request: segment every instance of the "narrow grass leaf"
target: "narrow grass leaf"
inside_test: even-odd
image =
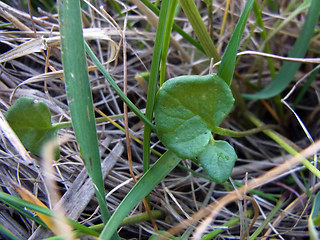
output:
[[[41,213],[48,216],[53,216],[53,214],[48,208],[39,206],[39,205],[34,204],[22,199],[15,197],[3,192],[0,192],[0,201],[7,202],[11,203],[13,207],[15,205],[27,208],[31,210],[36,212]]]
[[[154,127],[150,120],[148,120],[145,116],[127,97],[118,86],[107,71],[99,60],[95,55],[89,46],[86,42],[84,42],[87,54],[88,54],[91,59],[100,71],[104,76],[108,82],[116,92],[119,96],[127,105],[143,122],[148,125],[153,129]]]
[[[220,234],[225,231],[229,228],[234,226],[240,222],[240,218],[238,217],[234,217],[236,218],[233,218],[222,225],[220,226],[223,228],[220,228],[216,229],[209,233],[203,236],[200,240],[210,240],[214,239]],[[248,217],[253,214],[251,209],[247,209],[247,215]]]
[[[54,213],[50,210],[48,208],[37,205],[28,201],[23,200],[19,198],[15,197],[3,192],[0,192],[0,201],[2,201],[6,203],[8,203],[16,209],[19,210],[19,208],[26,208],[35,212],[43,214],[50,217],[54,217]],[[76,229],[83,233],[87,234],[91,236],[96,236],[96,238],[99,234],[95,231],[83,225],[69,219],[65,219],[70,225],[71,226]]]
[[[0,225],[0,237],[2,234],[3,238],[4,236],[8,238],[5,239],[17,240],[20,240],[20,238],[19,238],[12,233],[12,232],[7,229],[1,224]]]
[[[164,0],[161,5],[158,27],[157,29],[155,42],[151,65],[149,82],[148,89],[146,111],[146,118],[151,122],[153,118],[153,111],[157,89],[158,78],[159,76],[159,71],[161,55],[167,23],[167,18],[169,6],[171,2],[170,0]],[[150,162],[150,149],[151,133],[151,129],[147,124],[144,129],[143,153],[143,170],[144,174],[149,168]]]
[[[285,62],[282,67],[277,76],[273,79],[272,83],[261,91],[257,93],[253,94],[243,94],[243,97],[249,99],[264,99],[272,97],[282,92],[288,85],[290,83],[301,64],[302,63],[290,62]],[[313,35],[315,27],[317,23],[319,17],[320,1],[318,0],[312,0],[307,17],[299,36],[290,52],[289,57],[299,58],[303,58],[309,46],[309,43]]]
[[[220,57],[216,48],[213,43],[213,41],[207,31],[206,26],[205,26],[198,10],[194,2],[194,0],[183,0],[179,2],[184,12],[192,26],[195,33],[200,42],[200,43],[206,54],[209,58],[213,58],[214,62],[218,62],[220,59]]]
[[[177,24],[173,23],[173,30],[177,31],[183,38],[194,46],[199,50],[204,53],[204,51],[202,47],[199,42],[198,42],[189,35],[178,26]],[[160,10],[153,4],[148,0],[141,0],[147,7],[157,15],[159,16],[160,12]]]
[[[292,21],[294,21],[294,17],[295,18],[304,11],[309,8],[311,4],[311,0],[304,0],[299,6],[295,6],[298,4],[294,3],[292,4],[293,8],[288,6],[283,12],[284,16],[285,14],[286,16],[281,22],[280,18],[274,25],[273,28],[267,35],[266,39],[263,40],[265,40],[259,47],[259,51],[263,51],[266,45],[278,32]],[[288,11],[292,11],[291,13]]]
[[[262,131],[264,132],[263,133],[275,141],[289,153],[294,156],[296,156],[300,153],[289,144],[287,142],[285,138],[273,130],[271,129],[266,129]],[[320,179],[320,172],[308,159],[304,158],[300,160],[303,165],[318,178]],[[265,124],[262,122],[252,114],[250,112],[246,112],[246,118],[248,119],[254,124],[258,127],[259,127]]]
[[[43,221],[36,215],[32,212],[28,210],[25,206],[14,204],[5,200],[0,197],[0,201],[1,201],[5,204],[9,206],[10,208],[14,209],[18,212],[23,215],[30,220],[38,224],[47,229],[49,229]]]
[[[165,232],[167,231],[159,230],[161,231],[157,231],[156,234],[155,234],[148,238],[150,239],[147,240],[157,240],[162,239],[177,240],[184,240],[187,238],[179,237],[169,236],[169,233]],[[166,236],[161,238],[162,235],[164,235]]]
[[[315,197],[315,198],[313,202],[313,206],[308,221],[308,227],[310,235],[310,239],[312,240],[319,239],[319,234],[316,228],[316,226],[319,226],[320,224],[320,192],[318,192]]]
[[[66,90],[68,103],[72,120],[72,124],[81,154],[86,164],[86,168],[91,179],[95,187],[96,194],[102,215],[103,222],[107,222],[110,216],[105,199],[105,193],[104,180],[102,176],[100,157],[96,129],[92,97],[89,80],[82,27],[80,3],[76,0],[58,0],[59,14],[59,22],[61,37],[62,61],[64,69],[64,73]],[[115,233],[114,239],[120,239]]]
[[[260,33],[262,39],[265,40],[267,39],[267,33],[265,28],[264,25],[262,17],[262,11],[259,7],[257,0],[255,0],[253,6],[253,11],[255,15],[256,19],[256,23],[262,30]],[[268,66],[271,73],[271,76],[275,76],[275,69],[274,62],[272,58],[267,58]],[[269,44],[270,43],[266,42],[264,49],[261,50],[264,52],[271,53],[271,49]]]
[[[217,73],[220,78],[222,78],[229,86],[231,83],[235,67],[236,60],[236,56],[240,43],[247,20],[248,17],[252,7],[254,0],[248,0],[242,13],[233,33],[229,42],[226,49]]]
[[[20,195],[24,200],[37,205],[44,208],[47,208],[42,202],[26,189],[20,186],[16,185],[14,185],[15,189],[19,192]],[[50,230],[56,234],[57,233],[51,217],[39,212],[36,212],[39,217],[46,225]]]
[[[283,204],[284,203],[282,199],[281,199],[279,200],[278,200],[275,206],[269,214],[267,218],[263,221],[250,237],[249,240],[259,239],[258,238],[259,234],[263,231],[272,220],[275,215],[279,212],[281,207]]]
[[[160,79],[160,86],[164,83],[166,75],[166,64],[170,39],[172,28],[172,27],[174,20],[175,12],[177,4],[177,0],[172,0],[170,4],[169,5],[167,16],[167,18],[164,35],[163,38],[163,44],[161,52],[161,56]]]
[[[158,160],[142,177],[134,186],[127,195],[122,201],[105,226],[103,230],[100,235],[101,239],[108,240],[120,225],[122,221],[139,202],[160,182],[171,170],[177,166],[181,159],[172,152],[171,151],[167,151]]]

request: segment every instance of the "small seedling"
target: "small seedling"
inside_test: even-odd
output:
[[[214,140],[211,134],[232,109],[234,101],[231,90],[226,82],[216,75],[207,75],[205,76],[182,76],[170,79],[163,84],[157,95],[155,106],[155,114],[156,130],[159,138],[163,144],[181,158],[187,158],[192,160],[201,165],[213,180],[219,183],[225,182],[229,177],[234,166],[237,156],[234,150],[227,142]]]

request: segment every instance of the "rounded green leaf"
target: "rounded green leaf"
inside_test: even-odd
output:
[[[172,150],[178,157],[193,159],[201,153],[207,145],[210,139],[213,127],[219,125],[229,112],[231,111],[234,101],[230,88],[221,78],[216,75],[208,75],[204,76],[182,76],[170,79],[163,84],[157,95],[155,106],[155,120],[157,133],[160,140],[167,148]]]
[[[222,183],[226,181],[230,176],[236,160],[237,160],[237,156],[234,149],[230,144],[225,141],[220,141],[210,140],[209,144],[208,144],[203,152],[199,156],[199,163],[212,179],[214,181],[218,183]]]
[[[49,109],[45,103],[37,101],[33,99],[25,97],[21,97],[9,108],[5,115],[6,119],[11,127],[17,135],[22,143],[28,150],[34,154],[39,155],[41,154],[42,147],[45,142],[55,137],[56,135],[57,129],[52,126],[51,119],[51,114]]]

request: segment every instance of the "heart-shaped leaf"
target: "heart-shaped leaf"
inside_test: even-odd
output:
[[[199,155],[199,163],[212,179],[214,181],[218,183],[222,183],[226,181],[230,176],[236,160],[237,160],[237,156],[234,149],[230,144],[225,141],[216,141],[211,139],[209,143],[206,147],[204,151]]]
[[[51,114],[49,109],[45,103],[37,101],[33,99],[25,97],[21,97],[9,108],[5,115],[6,119],[11,127],[17,135],[22,143],[28,150],[34,154],[39,155],[41,154],[42,147],[44,143],[56,136],[57,129],[52,126],[51,119]]]
[[[176,155],[182,158],[195,159],[207,146],[211,137],[211,132],[214,126],[218,126],[232,108],[234,101],[231,90],[224,80],[216,75],[208,75],[204,76],[182,76],[170,79],[163,84],[158,93],[155,105],[155,118],[157,133],[160,140],[167,148],[172,150]]]

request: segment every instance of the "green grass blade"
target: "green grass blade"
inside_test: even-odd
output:
[[[108,220],[110,216],[105,199],[105,195],[104,180],[102,176],[100,157],[98,145],[92,96],[90,86],[88,72],[82,28],[81,11],[79,1],[75,0],[58,0],[59,14],[59,19],[61,38],[62,59],[64,70],[64,74],[67,97],[74,130],[81,154],[85,162],[88,173],[95,187],[96,194],[104,223]]]
[[[163,45],[167,22],[167,18],[169,6],[171,4],[171,0],[164,0],[161,5],[161,7],[159,19],[154,48],[152,59],[149,82],[148,87],[147,104],[146,109],[146,116],[149,121],[152,121],[153,117],[153,111],[157,89],[157,85],[159,74],[159,70],[161,54],[162,49]],[[147,124],[144,130],[143,153],[143,172],[145,172],[149,169],[150,161],[150,149],[151,133],[151,129]]]
[[[280,134],[271,129],[265,129],[267,130],[263,130],[263,133],[275,141],[289,153],[294,156],[298,155],[300,153],[299,152],[295,150],[292,146],[287,143]],[[317,169],[308,159],[304,158],[300,160],[303,165],[318,178],[320,179],[320,170]],[[249,120],[258,127],[262,126],[264,124],[252,114],[250,112],[246,112],[245,115],[248,120]]]
[[[260,33],[262,39],[265,40],[267,39],[267,33],[265,28],[264,25],[261,12],[263,11],[259,8],[259,6],[257,0],[255,0],[253,6],[253,11],[255,15],[257,24],[262,30]],[[275,76],[276,73],[275,72],[274,62],[272,58],[267,58],[268,65],[271,73],[271,76]],[[268,53],[271,53],[271,49],[269,43],[267,42],[266,41],[264,49],[261,50]]]
[[[306,0],[302,2],[298,7],[294,6],[294,9],[290,8],[289,5],[285,11],[284,9],[284,13],[291,10],[291,9],[294,11],[291,13],[282,21],[278,25],[278,21],[275,25],[274,29],[270,32],[268,34],[265,40],[261,45],[259,48],[259,51],[263,51],[263,50],[268,42],[285,26],[291,22],[296,16],[310,7],[311,1],[312,0]],[[294,2],[293,5],[296,5]]]
[[[44,214],[48,216],[53,216],[54,214],[48,209],[34,204],[19,198],[13,196],[9,194],[2,192],[0,192],[0,201],[7,203],[9,203],[15,208],[17,208],[13,206],[18,206],[27,208],[34,211]],[[17,210],[19,210],[18,208]]]
[[[272,83],[261,91],[257,93],[253,94],[243,94],[243,97],[249,99],[262,99],[269,98],[275,96],[280,93],[286,88],[293,78],[296,72],[299,68],[301,64],[296,62],[285,62],[282,67],[277,76],[273,79]],[[320,1],[318,0],[313,0],[309,9],[308,16],[307,14],[306,20],[299,36],[290,52],[289,57],[303,58],[309,46],[309,43],[314,32],[315,27],[319,17]]]
[[[117,228],[121,223],[122,221],[129,213],[149,192],[179,163],[181,159],[171,152],[167,151],[158,160],[142,177],[134,186],[120,204],[109,220],[106,224],[99,237],[105,240],[109,239],[111,235],[115,232]]]
[[[26,209],[23,205],[19,204],[12,204],[11,202],[7,201],[0,196],[0,201],[1,201],[13,209],[14,209],[18,212],[23,215],[30,220],[31,220],[45,228],[49,229],[47,225],[37,216],[36,216]]]
[[[254,0],[248,0],[242,13],[233,33],[226,49],[220,65],[218,71],[218,76],[222,78],[229,86],[231,83],[235,67],[236,60],[236,56],[240,43],[241,39],[247,20],[248,17],[252,7]]]
[[[161,57],[160,78],[160,87],[164,83],[166,75],[166,64],[170,39],[172,28],[172,27],[174,20],[175,12],[177,4],[177,0],[172,0],[168,10],[167,18],[164,35],[163,38],[163,44],[161,53]]]
[[[199,50],[204,53],[204,51],[200,43],[195,40],[184,31],[177,25],[174,22],[173,26],[173,30],[174,30],[180,34],[183,38],[194,46]],[[141,0],[141,2],[145,5],[152,11],[157,15],[159,16],[160,12],[160,10],[153,4],[148,0]]]
[[[199,12],[194,2],[194,0],[183,0],[179,2],[185,14],[190,22],[197,37],[207,56],[214,59],[214,62],[218,62],[220,59],[219,53],[218,53],[216,48],[213,43],[212,39],[211,39],[209,34],[207,31],[206,27],[203,22]]]
[[[148,120],[142,112],[131,102],[118,86],[115,81],[114,81],[110,75],[106,70],[102,64],[95,55],[87,43],[85,41],[85,45],[86,51],[91,59],[98,68],[100,71],[102,73],[109,83],[119,96],[127,105],[143,122],[148,125],[153,129],[154,129],[154,125],[152,124],[150,120]]]
[[[0,225],[0,237],[2,234],[3,238],[4,236],[8,238],[8,239],[15,240],[20,240],[20,239],[7,229],[1,224]]]
[[[267,218],[264,220],[250,237],[249,240],[259,239],[258,238],[259,234],[263,231],[266,226],[270,223],[275,215],[280,209],[283,204],[283,200],[281,199],[279,200],[278,200],[275,206],[269,214]]]
[[[315,240],[318,239],[319,234],[316,227],[320,225],[320,192],[318,192],[315,197],[312,208],[311,213],[308,220],[308,228],[311,240]]]
[[[0,192],[0,201],[2,201],[6,203],[8,203],[16,209],[19,210],[19,208],[26,208],[31,210],[37,212],[44,214],[48,216],[54,217],[54,212],[48,209],[34,204],[19,198],[15,197],[3,192]],[[65,219],[70,225],[71,226],[76,229],[83,233],[85,233],[92,236],[98,236],[97,232],[89,228],[69,219]]]
[[[149,219],[150,221],[150,215],[146,212],[145,212],[138,214],[129,216],[123,219],[123,220],[120,225],[121,227],[124,226],[133,225],[148,221]],[[165,217],[165,213],[163,211],[157,210],[151,210],[151,214],[153,218],[157,219],[161,219]],[[91,226],[90,229],[100,232],[103,230],[104,226],[103,224],[99,224],[97,225]]]
[[[211,232],[203,236],[200,240],[210,240],[214,239],[220,234],[227,230],[227,229],[232,227],[239,223],[240,221],[240,217],[237,217],[233,218],[222,225],[221,226],[227,228],[218,228]],[[247,217],[250,217],[252,214],[252,210],[249,208],[246,213]]]

